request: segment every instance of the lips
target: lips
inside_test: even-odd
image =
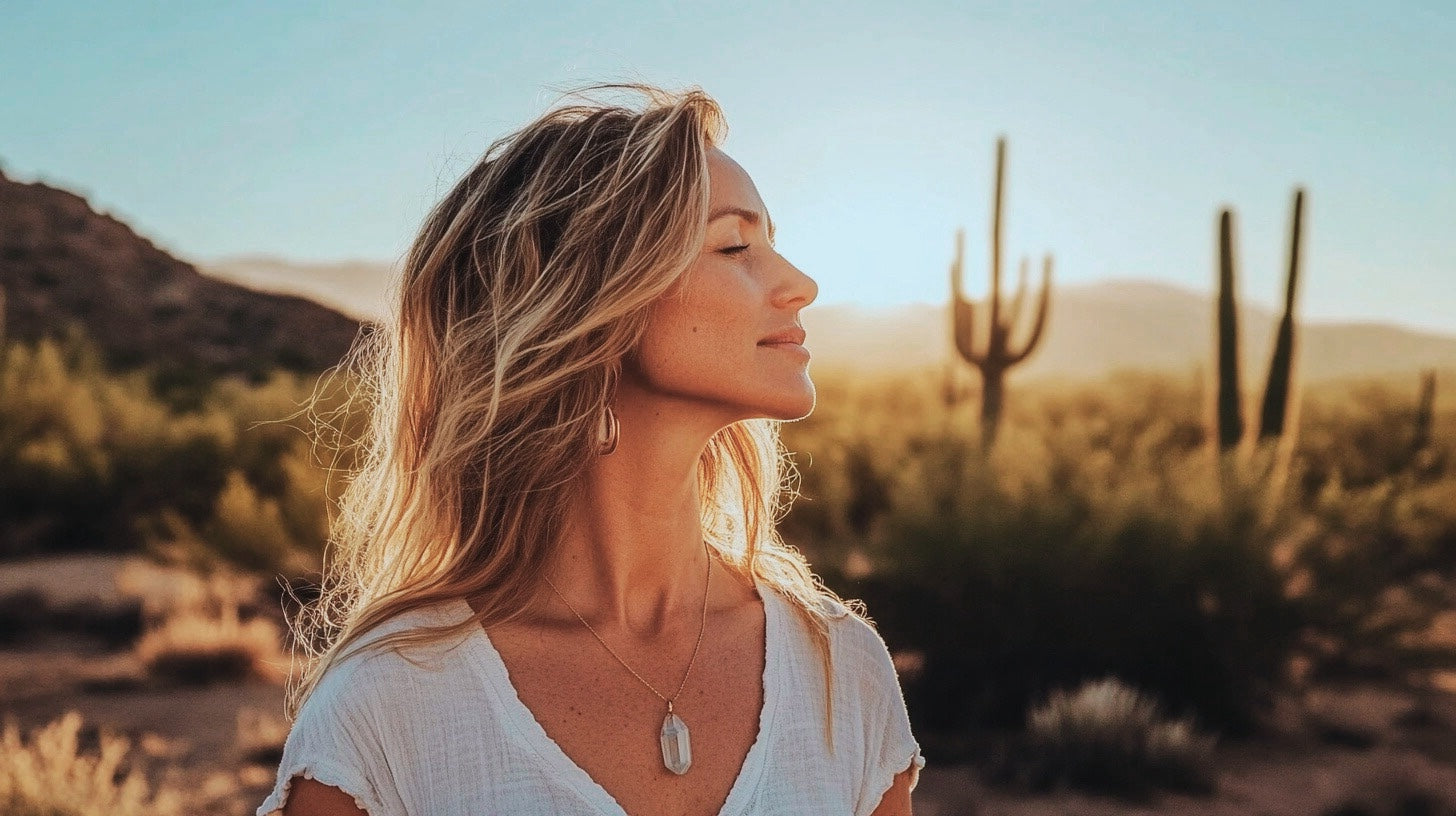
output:
[[[761,340],[758,345],[769,345],[783,343],[802,345],[806,338],[806,331],[799,326],[795,325],[780,330]]]

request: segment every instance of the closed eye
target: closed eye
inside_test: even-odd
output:
[[[749,245],[742,245],[738,246],[729,247],[719,250],[722,253],[732,255],[740,253],[749,248]]]

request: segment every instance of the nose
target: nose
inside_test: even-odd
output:
[[[779,286],[776,301],[778,305],[787,307],[791,305],[795,308],[802,308],[813,302],[817,298],[818,286],[814,279],[780,256],[783,268],[783,278]]]

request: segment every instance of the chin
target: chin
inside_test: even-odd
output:
[[[784,421],[792,421],[802,419],[811,414],[815,406],[815,392],[811,389],[805,393],[796,395],[791,398],[781,398],[763,406],[762,415],[768,418]]]

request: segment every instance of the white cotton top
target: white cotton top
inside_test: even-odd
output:
[[[462,638],[432,646],[431,659],[418,665],[385,648],[353,653],[329,669],[301,707],[286,740],[275,787],[256,811],[257,816],[279,814],[295,774],[340,788],[371,816],[628,816],[616,800],[561,750],[518,697],[504,663],[482,626]],[[788,599],[756,581],[766,612],[763,699],[757,735],[718,816],[865,816],[874,810],[897,773],[913,765],[912,790],[925,761],[912,733],[902,692],[886,645],[876,630],[831,598],[822,599],[832,616],[830,637],[834,668],[835,755],[830,756],[824,736],[825,707],[822,669],[807,628]],[[365,634],[366,641],[400,629],[460,621],[472,615],[468,603],[462,599],[402,613]]]

